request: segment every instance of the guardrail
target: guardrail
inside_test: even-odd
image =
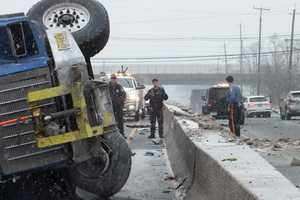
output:
[[[245,145],[240,145],[233,142],[227,142],[226,138],[222,136],[221,132],[217,130],[199,129],[197,123],[183,116],[177,116],[167,108],[164,114],[165,119],[166,141],[167,150],[173,172],[177,178],[182,184],[186,191],[186,199],[189,200],[300,200],[300,191],[287,179],[256,152]],[[198,128],[196,136],[190,132]]]

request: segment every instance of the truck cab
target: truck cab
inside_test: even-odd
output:
[[[54,85],[52,74],[53,70],[50,64],[50,58],[46,46],[46,42],[43,31],[37,27],[38,25],[29,20],[22,14],[16,14],[14,15],[6,15],[0,17],[0,63],[1,67],[0,74],[0,119],[3,126],[0,127],[1,138],[0,151],[1,177],[8,176],[35,169],[59,163],[63,164],[67,160],[67,156],[64,152],[64,145],[41,149],[36,146],[35,134],[32,121],[28,120],[18,120],[32,114],[27,103],[26,95],[31,90],[50,88]],[[56,104],[52,101],[45,101],[40,105],[44,112],[56,110]],[[15,120],[15,123],[5,123],[11,120]]]

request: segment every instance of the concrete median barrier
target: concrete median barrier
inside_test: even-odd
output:
[[[188,117],[180,116],[175,116],[170,110],[165,109],[165,121],[166,143],[168,155],[170,160],[171,166],[177,179],[181,181],[186,190],[186,199],[189,200],[300,200],[300,191],[287,179],[256,152],[245,145],[237,144],[233,142],[228,142],[219,130],[210,130],[198,128],[198,123]]]
[[[173,170],[176,175],[180,180],[178,181],[182,182],[185,188],[189,188],[192,184],[194,173],[193,175],[193,170],[195,166],[196,148],[192,141],[184,134],[183,135],[184,131],[176,119],[173,113],[167,110],[165,113],[165,122],[166,122],[164,126],[166,130],[167,137],[166,138],[166,142],[167,150],[171,165]]]

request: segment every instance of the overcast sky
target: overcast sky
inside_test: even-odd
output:
[[[218,38],[239,37],[239,24],[243,23],[243,35],[253,37],[257,36],[258,28],[258,11],[253,9],[253,5],[271,8],[271,12],[265,12],[263,20],[263,35],[268,36],[275,33],[280,34],[290,34],[291,24],[291,16],[289,14],[298,0],[205,0],[128,0],[102,0],[102,2],[108,10],[111,20],[111,38],[109,43],[103,52],[96,57],[129,57],[170,56],[206,55],[217,54],[223,54],[224,40]],[[0,13],[25,12],[38,0],[9,0],[1,3]],[[239,49],[239,40],[234,41],[230,40],[226,42],[228,49],[228,53],[238,53]],[[296,26],[295,33],[300,35],[300,14],[296,19]],[[250,39],[245,41],[245,46],[256,41],[255,39]],[[207,41],[205,38],[217,38],[217,39]],[[199,39],[190,39],[195,36]],[[300,1],[299,3],[299,13],[300,11]],[[164,42],[164,38],[169,39]],[[183,38],[179,40],[175,38]]]

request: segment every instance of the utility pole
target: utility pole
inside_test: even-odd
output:
[[[224,43],[224,48],[225,62],[225,73],[228,74],[228,65],[227,56],[227,52],[226,43]]]
[[[241,84],[241,91],[243,91],[243,83],[244,81],[242,77],[243,73],[243,43],[242,28],[242,24],[240,24],[240,68]]]
[[[293,57],[294,41],[294,34],[295,22],[296,10],[294,7],[292,15],[292,23],[291,34],[290,47],[289,64],[288,73],[289,77],[288,84],[289,84],[288,86],[290,91],[292,88],[292,73],[293,61]]]
[[[258,8],[254,7],[255,10],[259,10],[260,15],[259,22],[259,40],[258,55],[257,72],[258,79],[257,86],[257,95],[260,95],[261,83],[261,73],[260,75],[261,71],[261,41],[262,25],[262,17],[263,11],[270,11],[270,9],[267,9],[262,7]]]

